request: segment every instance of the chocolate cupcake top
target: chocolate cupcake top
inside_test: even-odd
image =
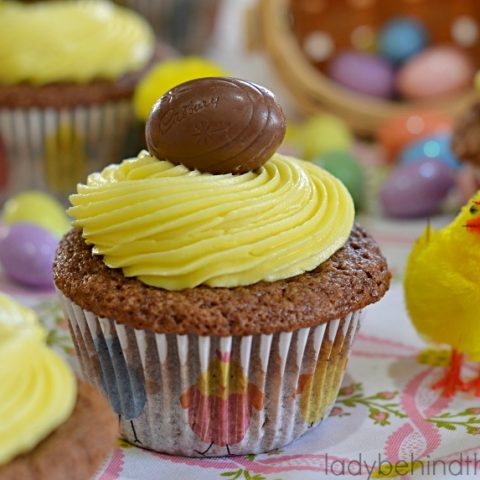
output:
[[[233,287],[253,284],[262,280],[273,282],[312,270],[328,258],[344,244],[350,234],[354,216],[353,201],[343,184],[327,172],[313,164],[274,153],[285,133],[285,118],[273,95],[265,89],[243,80],[227,78],[206,78],[185,83],[166,93],[155,106],[147,124],[147,141],[150,151],[89,176],[86,185],[78,185],[77,194],[70,196],[72,207],[68,212],[74,219],[74,226],[81,227],[83,236],[109,268],[121,268],[125,277],[136,277],[145,284],[170,290],[180,290],[204,284],[210,287]]]
[[[18,2],[4,1],[0,2],[0,83],[9,84],[29,83],[38,85],[62,82],[85,83],[100,79],[117,79],[130,72],[137,71],[144,67],[153,55],[155,43],[154,36],[147,22],[131,10],[113,5],[109,2],[80,0],[73,2],[67,1],[45,2],[34,4],[22,4]]]
[[[178,291],[170,291],[149,286],[135,278],[126,278],[121,270],[108,268],[99,256],[92,254],[92,247],[86,244],[80,229],[75,229],[68,233],[60,243],[54,267],[54,277],[57,288],[67,297],[82,308],[95,314],[138,329],[147,329],[159,333],[234,336],[269,334],[314,326],[349,314],[381,299],[389,287],[390,275],[386,262],[374,240],[360,227],[355,226],[344,246],[312,271],[293,277],[273,282],[260,281],[252,285],[229,288],[212,288],[203,285]]]
[[[346,244],[326,261],[310,272],[275,282],[259,282],[245,287],[223,288],[211,288],[202,285],[178,291],[172,291],[148,286],[135,278],[125,278],[121,270],[108,268],[99,256],[92,254],[92,247],[86,244],[79,229],[72,230],[61,241],[54,267],[55,282],[60,291],[79,306],[99,316],[114,319],[118,322],[141,329],[149,329],[159,333],[210,335],[222,336],[267,334],[310,327],[338,318],[380,300],[388,289],[390,276],[386,262],[374,240],[360,227],[354,227]]]
[[[350,233],[354,216],[353,203],[345,187],[332,175],[310,163],[276,154],[258,170],[239,175],[202,173],[165,160],[161,161],[144,152],[136,158],[106,168],[103,172],[90,175],[86,185],[78,185],[78,193],[69,197],[73,206],[68,212],[74,219],[74,226],[81,227],[85,239],[109,267],[122,269],[125,277],[136,277],[146,284],[171,290],[180,290],[204,284],[213,287],[230,287],[253,284],[261,280],[272,281],[290,277],[313,269],[328,258],[344,244]]]

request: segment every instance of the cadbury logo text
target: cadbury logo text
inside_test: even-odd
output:
[[[210,97],[212,98],[193,101],[181,106],[181,109],[168,109],[161,119],[160,127],[161,133],[166,133],[175,125],[180,123],[190,116],[195,114],[209,107],[216,108],[219,101],[219,97]]]

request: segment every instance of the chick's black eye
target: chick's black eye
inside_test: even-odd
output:
[[[469,210],[470,213],[472,214],[476,214],[479,210],[477,206],[473,205],[472,205]]]

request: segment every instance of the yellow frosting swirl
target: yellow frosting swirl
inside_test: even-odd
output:
[[[154,44],[154,37],[148,24],[131,10],[115,6],[109,2],[90,0],[58,1],[26,5],[16,2],[0,1],[0,83],[11,84],[25,82],[36,84],[43,84],[53,82],[73,82],[84,83],[97,79],[116,79],[128,72],[137,70],[144,67],[153,54]]]
[[[336,178],[313,164],[276,154],[258,170],[240,175],[212,175],[189,170],[183,166],[155,159],[143,151],[138,157],[106,168],[102,172],[90,175],[86,185],[78,185],[78,193],[69,197],[72,205],[68,213],[75,218],[74,225],[82,228],[85,240],[94,246],[93,253],[104,255],[104,262],[111,268],[122,268],[126,277],[136,276],[146,284],[171,290],[178,290],[205,284],[214,287],[230,287],[253,284],[261,280],[273,281],[293,276],[314,269],[344,244],[351,232],[354,216],[352,199],[344,186]]]
[[[72,372],[63,360],[45,344],[46,334],[32,311],[19,305],[5,295],[0,294],[0,465],[7,463],[16,456],[32,449],[70,416],[76,400],[76,381]]]

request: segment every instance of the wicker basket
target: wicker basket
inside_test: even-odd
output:
[[[480,1],[464,0],[258,0],[256,6],[249,12],[247,36],[250,48],[262,48],[273,61],[280,77],[293,96],[302,112],[308,114],[320,111],[328,111],[345,119],[357,133],[371,134],[388,118],[406,110],[432,108],[450,113],[455,116],[466,109],[476,95],[473,90],[448,99],[421,102],[391,101],[365,96],[345,89],[330,80],[323,73],[327,62],[315,62],[309,59],[302,46],[313,32],[323,32],[333,39],[337,49],[352,48],[351,37],[356,28],[366,26],[374,31],[391,17],[399,15],[415,15],[427,25],[434,44],[455,43],[454,22],[463,21],[480,27]],[[480,40],[476,40],[468,47],[462,45],[480,67]]]

